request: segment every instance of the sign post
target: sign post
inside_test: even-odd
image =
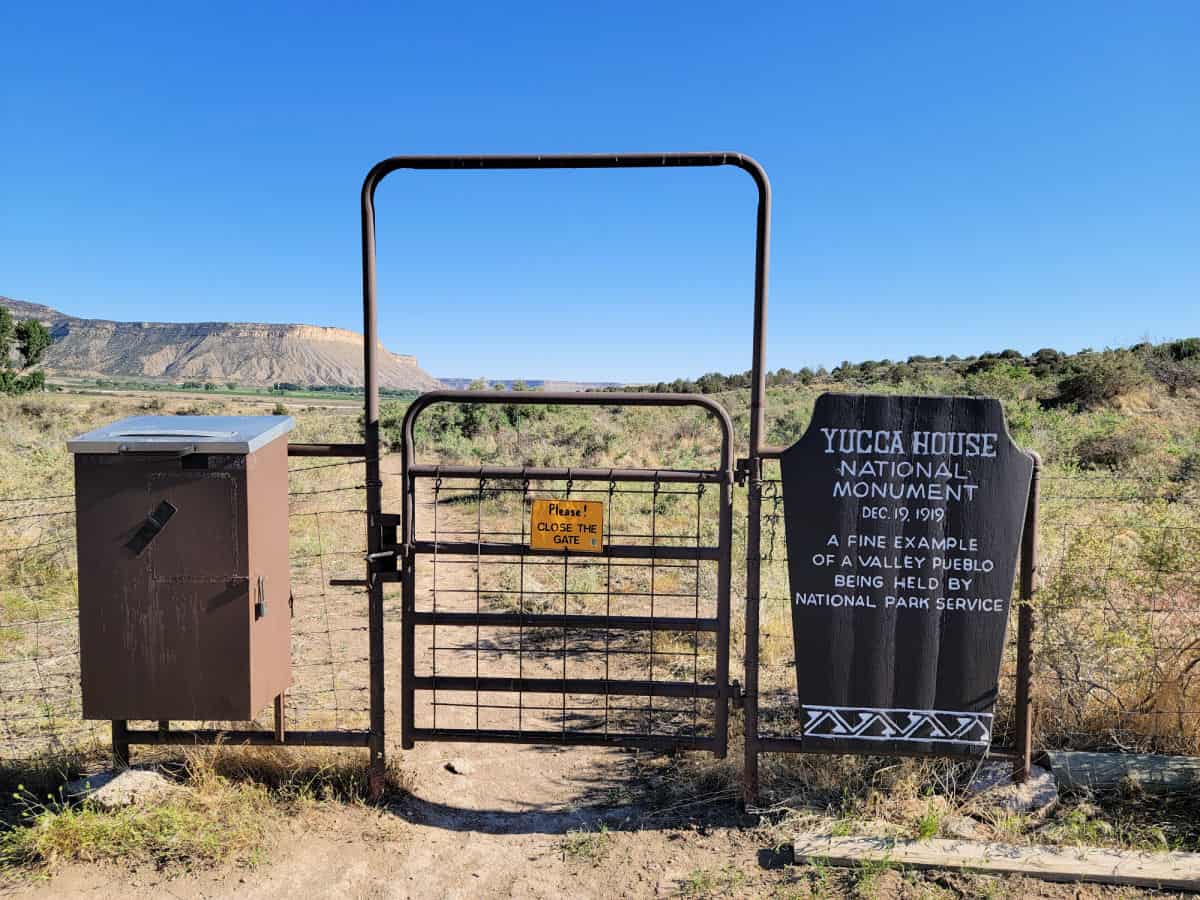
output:
[[[780,455],[802,738],[805,749],[822,752],[968,754],[984,752],[989,744],[1013,582],[1034,461],[1010,441],[999,401],[993,399],[822,394],[818,399],[810,426],[802,438]]]

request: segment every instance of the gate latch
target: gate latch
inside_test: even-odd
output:
[[[400,555],[397,543],[398,516],[380,513],[371,516],[371,527],[377,532],[379,551],[367,554],[367,559],[373,574],[383,580],[398,580],[398,560]]]
[[[731,704],[735,710],[741,710],[744,705],[745,692],[741,684],[738,680],[735,679],[730,681],[729,686]]]
[[[750,478],[750,458],[739,458],[735,460],[734,475],[734,482],[740,486],[745,486]]]

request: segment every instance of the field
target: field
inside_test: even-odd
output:
[[[1037,597],[1036,739],[1039,747],[1200,753],[1200,579],[1200,397],[1189,375],[1198,354],[1171,345],[1064,358],[1038,357],[862,364],[827,372],[773,372],[768,408],[768,439],[786,445],[802,433],[819,392],[976,393],[1002,398],[1013,438],[1045,459],[1041,513],[1041,589]],[[357,441],[361,429],[358,406],[304,398],[135,392],[94,395],[68,391],[0,400],[0,644],[2,753],[11,783],[54,785],[55,769],[94,766],[107,740],[107,725],[78,720],[72,481],[67,437],[130,414],[270,413],[281,403],[298,422],[293,442]],[[328,584],[333,579],[362,577],[362,465],[354,462],[292,459],[290,548],[293,564],[293,689],[286,700],[290,728],[358,728],[366,725],[366,618],[362,592]],[[702,411],[465,405],[433,407],[416,434],[422,462],[470,464],[701,468],[717,464],[717,431]],[[713,564],[619,572],[589,563],[540,570],[503,557],[493,565],[438,563],[419,572],[419,607],[437,596],[442,608],[596,613],[655,597],[660,615],[712,609],[716,573]],[[880,819],[899,829],[937,830],[954,805],[958,768],[947,764],[774,756],[764,760],[764,801],[836,821]],[[716,651],[707,635],[666,633],[640,644],[604,637],[604,653],[565,653],[588,648],[588,635],[524,634],[516,647],[497,634],[418,633],[419,670],[436,662],[439,674],[468,674],[505,664],[517,650],[525,677],[572,666],[571,676],[594,677],[600,660],[630,677],[642,665],[681,680],[711,680]],[[584,797],[653,811],[705,803],[729,810],[738,791],[740,721],[732,716],[729,759],[580,752],[579,765],[596,769],[604,790],[586,792],[551,763],[568,793],[545,800],[580,804]],[[192,762],[194,782],[225,798],[294,812],[322,796],[361,797],[361,775],[351,757],[277,755],[249,761],[232,752]],[[470,541],[525,533],[530,498],[609,491],[609,484],[506,484],[447,478],[418,494],[418,522],[424,536]],[[563,718],[663,733],[695,734],[710,717],[693,703],[589,707],[588,701],[529,697],[529,709],[499,709],[498,697],[440,695],[443,727],[521,715],[523,727],[548,727]],[[763,729],[786,734],[794,724],[794,678],[778,485],[767,486],[761,680]],[[989,827],[1021,839],[1113,841],[1137,846],[1199,846],[1187,814],[1127,802],[1056,822],[1057,833],[1026,822],[992,822]],[[655,488],[608,496],[611,529],[631,540],[665,546],[712,541],[715,494]],[[734,491],[731,677],[742,678],[745,490]],[[624,835],[610,838],[598,819],[561,845],[562,862],[604,871],[614,846],[633,852]],[[754,893],[763,885],[717,867],[699,867],[671,883],[695,894]],[[386,599],[390,736],[398,737],[399,593]],[[741,448],[745,448],[749,395],[735,378],[700,383],[728,409]],[[506,796],[518,810],[522,793],[542,793],[535,750],[488,748],[486,759],[519,758],[533,773],[514,774]],[[406,765],[450,791],[457,782],[425,771],[435,756],[391,750],[398,793],[413,787]],[[1013,667],[1011,653],[1003,673],[997,742],[1008,738]],[[386,509],[399,508],[399,457],[392,451],[384,461]],[[385,402],[384,433],[394,451],[404,401]],[[28,798],[5,812],[14,825],[26,821]],[[213,862],[244,861],[258,851],[232,849]],[[429,704],[417,708],[418,726],[436,712]],[[810,876],[797,894],[818,892]],[[28,859],[45,862],[46,852],[30,849]]]

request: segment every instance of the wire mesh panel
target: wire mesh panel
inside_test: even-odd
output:
[[[705,484],[491,480],[484,478],[426,478],[419,489],[416,540],[426,549],[414,561],[415,686],[422,695],[414,709],[414,728],[423,732],[496,731],[529,738],[608,742],[634,737],[661,737],[696,746],[711,746],[718,691],[718,492]],[[595,556],[526,554],[533,499],[595,499],[605,504],[604,546],[615,552]],[[641,558],[620,557],[628,548]]]
[[[1041,567],[1043,582],[1037,603],[1038,627],[1036,699],[1039,744],[1050,747],[1156,751],[1194,754],[1200,750],[1200,576],[1195,565],[1200,556],[1200,499],[1195,481],[1151,481],[1079,474],[1048,476],[1044,493]]]

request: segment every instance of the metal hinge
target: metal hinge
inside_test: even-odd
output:
[[[740,682],[735,679],[730,682],[729,686],[731,706],[736,710],[741,710],[744,705],[745,692]]]

